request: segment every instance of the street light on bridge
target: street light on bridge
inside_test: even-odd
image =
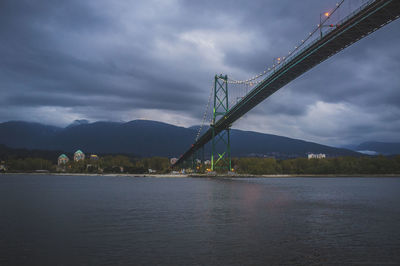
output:
[[[322,15],[320,12],[320,24],[317,26],[319,26],[320,36],[322,39],[322,26],[323,28],[322,21]],[[326,18],[327,19],[329,18],[330,14],[330,12],[325,12],[324,15]]]

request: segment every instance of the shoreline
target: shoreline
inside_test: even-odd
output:
[[[218,175],[196,174],[134,174],[114,173],[105,174],[83,173],[53,173],[37,172],[39,173],[31,172],[12,172],[8,173],[0,173],[0,175],[42,175],[65,176],[99,176],[122,177],[139,177],[162,178],[340,178],[370,178],[387,177],[400,178],[400,174],[333,174],[300,174],[302,175],[294,174],[263,175],[241,174],[228,175],[224,174]]]
[[[237,178],[331,178],[335,177],[346,178],[346,177],[353,178],[360,177],[358,178],[381,177],[391,177],[400,178],[400,174],[317,174],[319,175],[313,174],[288,174],[266,175],[257,175],[247,174],[225,175],[200,175],[202,174],[197,175],[191,174],[193,175],[189,175],[189,177],[199,178],[204,177],[214,177]]]
[[[64,176],[108,176],[113,177],[111,176],[125,177],[123,176],[130,177],[148,177],[161,178],[166,177],[175,178],[190,177],[189,175],[185,174],[134,174],[114,173],[116,174],[110,173],[105,174],[85,173],[63,173],[41,172],[37,172],[39,173],[33,172],[12,172],[7,173],[0,173],[0,177],[2,175],[43,175]]]

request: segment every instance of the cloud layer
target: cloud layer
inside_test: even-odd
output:
[[[0,121],[25,120],[64,126],[76,119],[127,121],[140,118],[156,120],[186,126],[200,123],[208,97],[213,77],[216,73],[225,73],[239,79],[249,77],[263,70],[270,65],[274,57],[284,55],[319,22],[319,13],[335,6],[335,1],[267,1],[263,0],[247,1],[192,1],[174,0],[112,1],[100,0],[78,1],[23,0],[19,1],[5,0],[0,5]],[[286,86],[242,118],[234,127],[243,129],[272,133],[333,145],[362,142],[366,140],[399,141],[400,117],[400,21],[395,21],[328,60]],[[350,5],[356,5],[355,0],[348,0]]]

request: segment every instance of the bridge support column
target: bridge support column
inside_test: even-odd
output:
[[[214,86],[214,99],[213,114],[213,118],[211,126],[212,130],[212,142],[211,165],[211,171],[224,170],[231,171],[232,166],[231,163],[230,134],[230,128],[228,127],[220,132],[216,131],[215,124],[221,117],[225,117],[226,113],[229,111],[228,92],[228,77],[221,75],[215,75]]]

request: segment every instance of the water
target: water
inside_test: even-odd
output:
[[[94,176],[6,175],[0,175],[0,265],[367,265],[400,265],[400,178],[308,178],[238,179],[164,178],[146,178]]]

